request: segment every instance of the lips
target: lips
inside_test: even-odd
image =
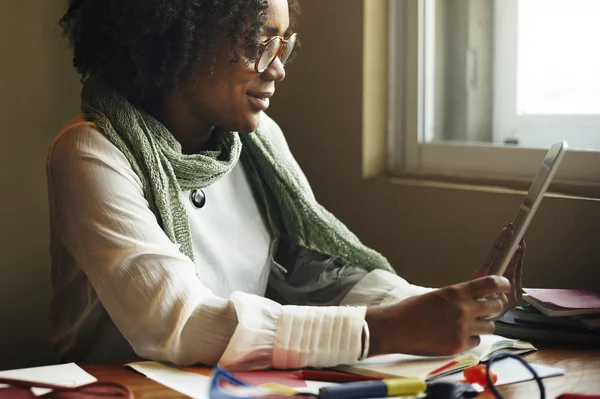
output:
[[[255,93],[247,92],[246,94],[248,97],[251,105],[258,110],[263,111],[267,110],[269,106],[270,102],[270,98],[275,93],[271,92],[261,92]]]

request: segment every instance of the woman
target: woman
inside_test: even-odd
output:
[[[478,344],[478,335],[493,332],[493,323],[483,318],[501,313],[507,302],[506,292],[514,299],[521,288],[502,277],[486,277],[436,290],[411,285],[396,275],[383,256],[363,246],[342,224],[317,203],[277,124],[265,114],[277,83],[285,79],[285,63],[293,56],[297,39],[293,23],[299,9],[295,0],[72,0],[61,23],[74,50],[74,65],[82,76],[82,115],[69,122],[53,142],[47,161],[52,241],[52,272],[54,291],[51,316],[55,329],[54,341],[61,356],[72,361],[126,360],[137,356],[185,365],[200,363],[239,368],[278,368],[321,367],[350,364],[369,355],[394,352],[435,355],[456,353]],[[522,250],[507,274],[512,278],[521,262]],[[271,289],[278,302],[266,297],[267,286]],[[497,292],[496,299],[479,299]]]

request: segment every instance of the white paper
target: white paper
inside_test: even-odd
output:
[[[525,368],[518,360],[510,358],[506,358],[493,363],[491,370],[498,374],[498,381],[494,384],[498,386],[525,381],[533,380],[533,376],[530,371]],[[563,369],[537,364],[528,363],[536,372],[540,378],[544,378],[565,375],[564,369]],[[457,382],[463,380],[463,371],[459,372],[435,379],[431,382],[445,381],[452,382]]]
[[[175,367],[156,362],[148,361],[131,363],[126,365],[142,374],[172,389],[189,396],[194,399],[209,399],[210,377],[195,373],[183,371]],[[498,374],[497,386],[524,381],[533,380],[532,374],[516,359],[506,358],[493,363],[492,370]],[[564,369],[529,363],[538,374],[542,378],[564,375]],[[316,393],[320,387],[336,384],[327,382],[307,381],[307,388],[293,388],[300,392]],[[460,372],[434,379],[432,382],[444,381],[457,382],[463,380],[463,374],[461,370]]]
[[[82,369],[74,363],[63,364],[11,370],[0,371],[0,377],[21,380],[58,385],[65,387],[76,387],[97,381],[97,379]],[[32,392],[37,396],[42,395],[51,391],[51,389],[41,388],[32,388]],[[0,384],[0,387],[7,387],[3,384]]]
[[[209,399],[210,377],[195,373],[183,371],[175,367],[152,361],[147,361],[143,362],[136,362],[125,365],[130,367],[149,378],[179,392],[187,395],[195,399]],[[297,392],[316,394],[320,388],[326,386],[337,385],[336,383],[319,381],[313,381],[305,380],[307,387],[302,387],[294,388]]]
[[[180,369],[157,362],[149,361],[144,362],[138,362],[130,363],[126,365],[153,380],[174,390],[189,396],[194,399],[209,399],[209,390],[211,378],[200,374],[180,370]]]

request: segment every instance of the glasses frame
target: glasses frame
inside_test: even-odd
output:
[[[230,372],[225,369],[217,367],[212,374],[209,389],[209,399],[315,399],[315,395],[307,393],[300,392],[294,395],[286,394],[279,394],[267,389],[247,384],[234,376]],[[231,386],[230,390],[222,387],[221,382],[227,383]]]
[[[271,67],[276,58],[280,58],[288,44],[294,36],[296,41],[295,47],[298,39],[298,34],[295,32],[290,34],[285,38],[282,36],[274,36],[263,42],[259,44],[259,50],[257,58],[255,63],[254,68],[257,73],[261,74]],[[269,45],[273,41],[275,40],[278,39],[281,41],[278,50],[268,64],[263,70],[259,70],[259,64],[265,50]],[[287,61],[285,62],[282,61],[282,65],[286,65]]]

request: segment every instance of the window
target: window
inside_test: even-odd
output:
[[[555,179],[565,182],[600,183],[600,53],[595,50],[595,41],[600,35],[600,0],[390,0],[390,147],[389,168],[396,172],[495,179],[530,180],[538,169],[547,149],[553,143],[564,140],[569,143],[569,151]]]

